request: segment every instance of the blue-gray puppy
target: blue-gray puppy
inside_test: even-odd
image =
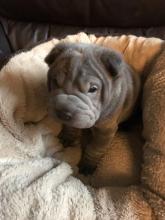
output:
[[[90,138],[83,149],[83,155],[80,164],[80,171],[86,174],[94,171],[100,158],[105,150],[109,145],[118,127],[118,124],[127,119],[130,114],[131,113],[137,99],[139,91],[139,81],[136,74],[134,72],[125,62],[121,54],[113,50],[96,45],[79,43],[60,43],[52,50],[45,60],[48,64],[50,68],[48,72],[48,87],[50,92],[49,107],[50,113],[61,121],[66,126],[85,130],[86,129],[90,129]]]

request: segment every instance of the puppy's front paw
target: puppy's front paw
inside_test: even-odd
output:
[[[93,164],[86,162],[80,162],[78,166],[79,168],[79,173],[85,175],[85,176],[90,175],[92,175],[95,171],[97,167],[95,164]]]

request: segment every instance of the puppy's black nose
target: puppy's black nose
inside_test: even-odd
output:
[[[72,119],[72,114],[68,111],[60,110],[62,111],[58,110],[56,113],[57,117],[62,120],[68,121]]]

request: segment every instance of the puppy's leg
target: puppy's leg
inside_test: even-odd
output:
[[[85,175],[92,174],[95,170],[100,160],[110,146],[110,144],[116,132],[117,128],[117,126],[112,127],[114,128],[98,127],[96,129],[96,127],[92,129],[91,133],[89,135],[89,130],[87,130],[87,133],[86,140],[82,145],[82,157],[79,164],[79,172]]]
[[[60,133],[58,137],[59,137],[60,141],[63,145],[63,147],[68,147],[81,146],[81,135],[82,133],[80,129],[69,127],[64,125],[61,132]]]
[[[155,214],[157,215],[158,219],[165,219],[165,53],[164,51],[155,65],[152,72],[149,76],[146,82],[144,87],[143,100],[143,122],[144,126],[143,135],[145,139],[145,144],[143,148],[144,156],[144,160],[142,176],[142,183],[145,190],[145,195],[148,201],[154,210]],[[162,215],[164,218],[161,218]]]

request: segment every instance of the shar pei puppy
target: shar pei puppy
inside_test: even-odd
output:
[[[165,121],[164,107],[165,99],[165,89],[160,86],[158,92],[151,92],[156,90],[162,77],[161,72],[159,69],[165,57],[165,52],[159,53],[159,62],[151,64],[140,74],[135,71],[124,59],[121,53],[113,49],[97,45],[84,43],[70,43],[64,42],[56,45],[48,55],[45,60],[49,66],[48,76],[49,100],[49,111],[51,115],[62,122],[64,126],[65,135],[70,141],[77,140],[77,135],[82,136],[82,148],[83,154],[79,166],[80,172],[86,175],[94,172],[101,157],[110,146],[115,134],[121,125],[136,113],[136,110],[141,108],[145,119],[144,126],[144,136],[152,133],[152,125],[158,124],[160,120]],[[154,101],[154,96],[160,95],[157,104],[159,111],[153,111]],[[159,138],[158,142],[162,140],[159,134]],[[153,138],[151,134],[151,139]]]

